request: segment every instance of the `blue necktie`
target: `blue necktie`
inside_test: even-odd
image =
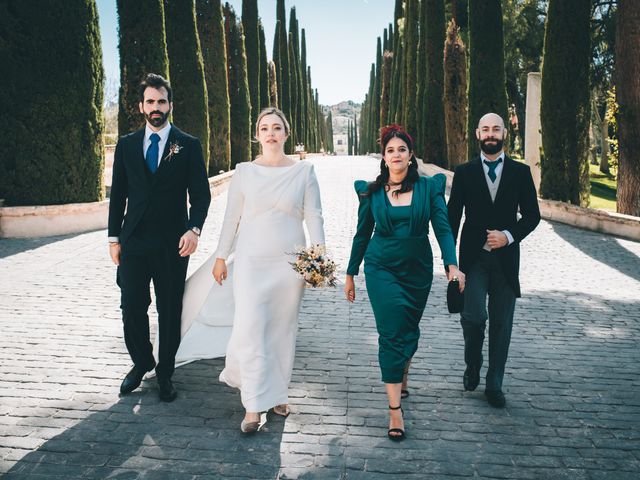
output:
[[[145,160],[148,167],[151,173],[155,173],[158,167],[158,162],[159,146],[160,136],[156,133],[150,134],[150,138],[151,144],[148,148],[145,156]]]
[[[484,164],[488,166],[489,169],[488,176],[491,180],[493,184],[494,183],[497,177],[495,171],[497,167],[502,161],[502,159],[499,159],[495,161],[491,161],[483,160]]]

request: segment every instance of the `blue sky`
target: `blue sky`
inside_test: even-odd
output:
[[[287,17],[292,6],[296,7],[298,22],[306,33],[308,63],[311,67],[312,81],[319,93],[319,99],[322,104],[332,105],[344,100],[351,100],[361,103],[368,88],[370,67],[375,60],[377,38],[393,19],[394,0],[285,0]],[[119,82],[119,72],[116,0],[97,0],[102,38],[105,73],[108,81]],[[258,0],[258,7],[265,29],[268,56],[271,57],[276,14],[276,0]],[[240,16],[242,0],[228,1]]]

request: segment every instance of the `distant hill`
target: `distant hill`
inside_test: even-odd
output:
[[[323,106],[325,116],[331,109],[333,120],[333,125],[334,135],[347,135],[348,120],[353,120],[354,112],[359,124],[361,105],[352,101],[344,101],[332,106]]]

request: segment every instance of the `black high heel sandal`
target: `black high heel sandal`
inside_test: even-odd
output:
[[[388,436],[391,440],[396,441],[400,441],[404,439],[405,437],[405,432],[403,429],[399,428],[392,428],[388,430]],[[400,404],[396,407],[392,407],[390,404],[388,409],[392,410],[396,410],[400,409],[403,414],[403,410]]]

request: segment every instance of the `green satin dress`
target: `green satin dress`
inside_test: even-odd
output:
[[[379,361],[383,383],[401,383],[405,365],[416,352],[420,334],[419,325],[431,287],[433,276],[433,257],[428,237],[430,220],[440,247],[445,265],[457,265],[454,241],[449,223],[444,194],[446,179],[445,175],[439,174],[433,177],[421,177],[414,185],[411,206],[392,206],[384,189],[368,194],[368,182],[360,180],[355,182],[355,189],[359,197],[358,223],[353,242],[347,274],[357,275],[363,258],[367,291],[374,313],[379,339]]]

